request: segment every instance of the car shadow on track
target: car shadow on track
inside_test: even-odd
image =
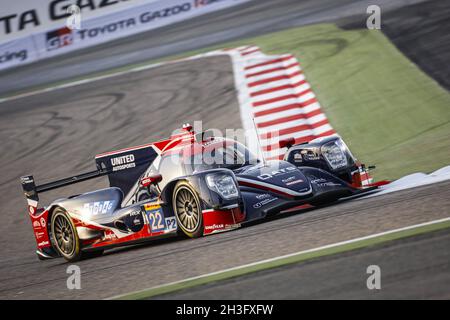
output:
[[[121,254],[132,253],[132,252],[136,253],[140,250],[167,245],[175,243],[184,243],[187,241],[200,240],[189,238],[181,234],[175,236],[169,236],[166,238],[143,240],[141,243],[126,245],[109,249],[106,250],[102,256],[91,258],[82,259],[83,262],[92,261],[98,261],[99,259],[116,256],[116,255],[120,257]],[[348,201],[338,201],[336,202],[310,208],[303,208],[299,210],[282,213],[246,223],[239,229],[250,229],[253,227],[264,224],[270,224],[270,222],[288,218],[293,216],[307,213],[316,210],[332,206],[336,206]],[[210,240],[219,239],[224,240],[219,234],[213,234],[204,238],[214,238]],[[51,267],[56,267],[68,263],[62,259],[58,261],[61,262],[50,266]],[[229,234],[229,232],[224,232],[221,234]],[[209,240],[207,244],[211,244]]]

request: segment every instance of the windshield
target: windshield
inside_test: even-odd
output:
[[[202,152],[192,152],[192,154],[184,158],[184,163],[188,172],[192,173],[217,168],[222,168],[235,169],[250,164],[254,164],[258,163],[258,159],[243,145],[235,141],[224,140],[220,143],[215,143],[205,147],[202,147]]]

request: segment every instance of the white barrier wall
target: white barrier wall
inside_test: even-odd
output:
[[[68,9],[71,5],[75,5],[79,6],[83,19],[89,19],[115,12],[123,10],[127,8],[161,0],[0,0],[0,43],[16,39],[60,27],[70,15]]]
[[[95,45],[157,28],[199,16],[208,13],[240,4],[251,0],[151,0],[144,3],[140,1],[109,13],[85,19],[82,11],[81,28],[77,30],[72,30],[66,27],[66,20],[60,21],[57,26],[47,30],[37,32],[9,41],[0,41],[0,70],[24,64]]]
[[[32,36],[27,36],[27,37],[15,40],[10,41],[0,45],[0,70],[15,66],[25,64],[37,60],[37,53],[34,45]]]

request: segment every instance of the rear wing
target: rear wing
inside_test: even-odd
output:
[[[23,190],[26,198],[30,200],[39,201],[38,194],[44,192],[84,181],[103,176],[108,174],[108,171],[97,170],[58,180],[48,183],[36,186],[34,178],[32,175],[24,176],[20,178]]]
[[[97,169],[93,171],[83,173],[40,185],[36,185],[33,175],[22,176],[20,179],[24,194],[27,199],[29,206],[36,208],[40,193],[49,191],[74,184],[104,176],[108,176],[111,187],[118,187],[126,194],[140,176],[156,158],[159,152],[157,148],[152,144],[135,147],[98,155],[95,158],[96,165]]]
[[[195,133],[190,125],[186,123],[179,132],[174,134],[168,139],[149,144],[142,145],[100,154],[95,156],[96,170],[69,177],[40,185],[36,185],[33,175],[24,176],[20,177],[23,190],[29,205],[36,209],[39,199],[38,194],[44,192],[67,186],[73,184],[104,176],[108,176],[109,182],[111,187],[117,187],[121,189],[125,195],[130,191],[139,178],[145,171],[162,152],[173,147],[178,143],[194,137]],[[201,133],[202,138],[206,133]]]

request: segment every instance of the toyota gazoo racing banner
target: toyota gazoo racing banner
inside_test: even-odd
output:
[[[60,21],[57,25],[52,24],[52,28],[25,37],[0,44],[0,70],[28,62],[69,52],[75,50],[103,43],[123,37],[129,36],[137,33],[154,29],[211,12],[246,2],[251,0],[158,0],[144,3],[138,0],[139,5],[127,6],[121,10],[102,15],[89,18],[85,18],[82,9],[80,8],[79,25],[74,28],[67,26],[66,22],[70,17]],[[71,2],[81,4],[85,2],[80,0]],[[26,56],[22,49],[27,47]]]
[[[31,62],[37,59],[37,52],[34,45],[33,40],[31,36],[24,39],[10,41],[4,44],[0,44],[0,70],[15,66],[20,65]]]
[[[147,3],[160,1],[162,0],[36,0],[30,1],[2,0],[0,14],[0,42],[5,42],[42,32],[61,26],[72,15],[72,11],[68,9],[74,5],[78,7],[80,13],[84,19],[89,19],[115,12],[119,12],[131,7],[141,5]]]

